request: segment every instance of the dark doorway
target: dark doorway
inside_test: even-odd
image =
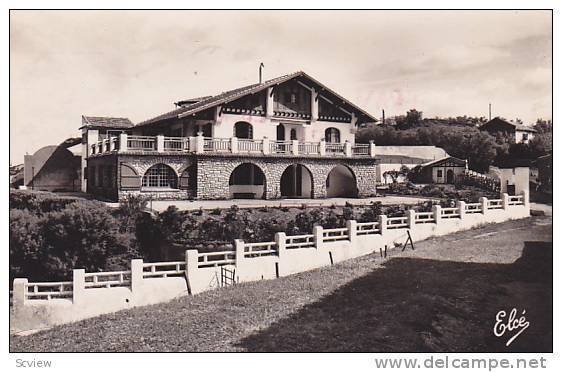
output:
[[[234,127],[234,136],[238,138],[247,139],[253,139],[253,132],[251,124],[250,124],[246,122],[237,122]]]
[[[306,167],[300,164],[292,164],[283,173],[281,179],[281,197],[298,198],[313,198],[312,187],[312,174]]]
[[[454,171],[452,169],[448,169],[446,173],[446,183],[451,184],[455,183],[454,182]]]
[[[277,127],[277,141],[284,141],[285,139],[285,129],[284,125],[280,124]]]

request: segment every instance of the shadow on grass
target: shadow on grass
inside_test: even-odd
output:
[[[250,352],[511,352],[552,352],[552,242],[526,242],[522,256],[512,264],[493,264],[465,263],[409,258],[392,258],[385,266],[340,288],[317,302],[308,305],[292,315],[239,341],[237,345]],[[517,330],[498,339],[493,333],[496,313],[502,309],[509,313],[514,306],[520,314],[524,309],[530,325],[508,348],[504,345]]]

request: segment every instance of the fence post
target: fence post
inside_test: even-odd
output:
[[[458,205],[459,217],[461,220],[465,218],[466,207],[466,203],[463,201],[458,201]]]
[[[190,294],[194,294],[199,292],[198,284],[195,280],[197,274],[198,266],[198,250],[190,249],[185,251],[185,263],[186,261],[185,270],[185,274]]]
[[[347,139],[346,142],[344,144],[344,153],[346,157],[351,157],[352,155],[352,145]]]
[[[385,215],[380,215],[379,214],[378,219],[380,234],[383,235],[386,233],[387,229],[388,217]]]
[[[299,153],[299,141],[297,140],[292,140],[292,154],[294,155],[298,155]]]
[[[326,154],[326,143],[324,139],[322,139],[319,144],[319,155],[321,156],[325,156]]]
[[[237,137],[231,137],[231,153],[237,153],[239,152],[238,139]]]
[[[482,214],[485,215],[486,215],[488,211],[488,207],[489,203],[488,202],[488,198],[486,197],[480,197],[479,200],[480,205],[481,203]]]
[[[125,133],[120,133],[119,136],[119,148],[118,152],[126,152],[128,149],[128,135]]]
[[[504,210],[507,210],[509,206],[509,195],[507,193],[503,193],[502,196],[502,205]]]
[[[195,152],[199,154],[204,152],[204,139],[203,134],[202,132],[198,132],[196,137],[195,138]]]
[[[433,216],[436,224],[438,224],[441,222],[442,212],[442,207],[439,205],[433,205],[432,208]]]
[[[357,235],[357,221],[355,220],[347,220],[346,223],[346,227],[348,231],[348,240],[352,243],[354,243],[356,241]]]
[[[132,260],[131,261],[131,291],[132,291],[134,295],[136,291],[139,290],[142,285],[143,277],[143,260],[141,259],[134,259]]]
[[[270,141],[268,137],[264,137],[262,143],[262,153],[265,154],[270,154]]]
[[[79,304],[84,301],[85,287],[85,269],[73,269],[73,304]]]
[[[164,136],[160,135],[156,136],[156,152],[164,152]]]
[[[14,309],[18,309],[25,305],[26,297],[26,286],[28,282],[28,279],[22,278],[15,278],[13,282],[13,305]]]
[[[523,201],[523,205],[527,207],[531,206],[530,205],[529,196],[529,192],[526,190],[522,190]]]
[[[313,227],[313,232],[315,245],[316,249],[320,249],[323,245],[323,227],[318,225]]]
[[[240,265],[242,264],[242,260],[244,259],[244,250],[245,244],[243,240],[239,239],[235,239],[234,241],[235,251],[235,264],[238,271]]]
[[[286,234],[283,232],[278,232],[276,233],[275,234],[275,241],[277,246],[279,261],[284,256],[286,249]]]
[[[374,158],[376,154],[376,146],[373,140],[370,140],[369,143],[369,153],[372,158]]]
[[[408,209],[410,210],[407,210],[406,214],[408,218],[408,227],[409,229],[413,229],[414,228],[416,223],[415,221],[416,211],[412,209]]]

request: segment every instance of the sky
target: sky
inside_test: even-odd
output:
[[[424,117],[488,116],[488,103],[492,102],[492,115],[533,124],[538,118],[551,119],[552,93],[552,27],[550,11],[10,11],[10,155],[12,164],[22,163],[25,153],[32,154],[43,146],[60,143],[70,137],[80,137],[81,115],[127,117],[136,123],[173,109],[173,103],[181,99],[214,94],[257,82],[259,62],[265,63],[264,76],[267,79],[302,70],[378,118],[383,108],[387,117],[402,114],[413,108],[423,112]]]

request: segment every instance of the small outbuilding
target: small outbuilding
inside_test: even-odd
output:
[[[417,167],[416,172],[416,181],[420,183],[452,184],[458,181],[459,178],[468,168],[467,160],[463,160],[452,156],[449,156],[441,159],[434,160]]]

